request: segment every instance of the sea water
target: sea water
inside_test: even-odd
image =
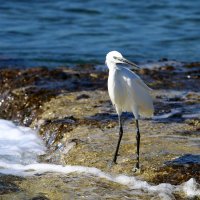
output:
[[[31,0],[27,1],[15,0],[1,1],[0,8],[0,66],[28,65],[34,66],[38,64],[42,64],[48,66],[53,66],[82,63],[104,63],[106,53],[111,50],[117,50],[122,52],[128,58],[136,62],[139,61],[157,60],[163,58],[176,59],[182,61],[199,61],[200,43],[200,38],[199,34],[200,30],[200,1],[196,0],[190,1],[175,0],[167,1],[147,1],[143,0],[137,1],[128,0],[108,1],[89,0],[85,1],[79,0],[72,1],[60,0],[53,1],[45,0],[39,1]]]

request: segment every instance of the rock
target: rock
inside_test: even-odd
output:
[[[21,191],[20,190],[19,186],[15,183],[18,181],[22,181],[23,179],[19,177],[0,174],[1,179],[0,182],[0,195],[12,193],[17,192]]]
[[[17,192],[20,191],[18,187],[13,183],[10,182],[0,181],[0,195],[13,192]]]
[[[77,71],[64,68],[53,69],[41,68],[37,68],[30,69],[0,69],[0,118],[9,119],[19,123],[19,124],[37,128],[44,140],[48,149],[47,155],[41,158],[42,161],[51,162],[58,164],[82,165],[85,166],[96,167],[106,172],[117,174],[121,173],[133,176],[132,170],[136,160],[135,151],[136,151],[135,128],[135,123],[132,115],[128,114],[123,114],[124,122],[124,135],[122,141],[118,163],[111,168],[108,168],[108,164],[112,159],[118,138],[118,122],[116,113],[113,106],[111,105],[107,91],[107,73],[103,72],[97,72],[89,68],[85,71]],[[194,118],[189,119],[182,117],[184,113],[189,112],[188,105],[192,103],[194,111],[199,103],[199,87],[200,83],[198,79],[185,79],[186,72],[182,71],[178,73],[176,69],[154,70],[145,69],[140,72],[142,78],[155,90],[151,93],[155,98],[155,114],[158,115],[169,113],[174,109],[180,109],[179,113],[170,117],[166,120],[154,120],[140,119],[141,139],[141,172],[137,174],[138,177],[156,184],[164,182],[168,182],[174,184],[180,184],[192,177],[199,181],[199,175],[198,171],[200,167],[198,163],[190,163],[187,167],[174,165],[168,166],[164,165],[166,161],[170,161],[184,154],[188,154],[195,155],[199,148],[198,144],[199,120]],[[59,179],[59,187],[66,188],[59,176],[49,178],[41,176],[19,181],[8,181],[3,180],[4,190],[9,192],[21,190],[21,187],[28,191],[34,188],[41,190],[36,186],[43,180],[45,185],[54,186]],[[55,198],[56,194],[50,193],[53,188],[47,189],[49,195],[35,193],[30,197],[33,199],[48,199]],[[64,188],[59,194],[61,197],[63,193],[67,193]],[[192,91],[185,96],[185,90]]]

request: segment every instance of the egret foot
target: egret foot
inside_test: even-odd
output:
[[[138,161],[135,166],[132,170],[134,173],[140,173],[141,172],[140,167]]]
[[[135,173],[140,173],[141,172],[140,168],[137,168],[136,166],[131,170]]]
[[[113,167],[113,166],[117,164],[117,163],[113,161],[109,161],[111,162],[108,162],[108,167],[109,169]]]

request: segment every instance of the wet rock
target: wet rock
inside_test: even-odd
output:
[[[19,177],[11,176],[0,174],[0,195],[12,193],[17,192],[21,191],[20,190],[19,186],[17,186],[16,182],[18,181],[22,181],[23,179]]]
[[[163,70],[171,71],[175,70],[175,67],[173,66],[165,66],[158,69],[165,71]]]
[[[187,120],[186,123],[187,123],[193,127],[195,127],[197,131],[200,131],[200,119],[189,119],[191,120]]]
[[[187,102],[191,102],[200,103],[200,94],[198,93],[192,92],[188,92],[184,97]]]
[[[50,199],[44,196],[41,195],[31,198],[31,200],[48,200]]]
[[[0,181],[0,195],[13,192],[17,192],[21,190],[15,185],[15,184],[10,182]]]
[[[107,73],[103,72],[97,72],[89,65],[86,71],[77,71],[64,68],[54,69],[41,68],[25,69],[0,69],[0,117],[13,120],[21,124],[36,128],[44,140],[48,149],[47,154],[40,160],[53,163],[62,164],[81,165],[95,167],[107,172],[118,174],[120,173],[137,176],[152,183],[158,183],[167,182],[175,184],[179,184],[188,180],[192,177],[199,181],[199,174],[200,168],[198,163],[194,163],[186,165],[165,165],[166,161],[171,161],[184,154],[189,154],[194,155],[199,149],[199,118],[193,116],[189,119],[187,114],[192,114],[197,113],[199,101],[199,80],[195,78],[198,68],[192,67],[195,72],[190,72],[182,70],[178,71],[175,67],[168,66],[161,69],[144,69],[139,72],[147,84],[155,90],[151,93],[155,98],[155,114],[158,119],[150,120],[142,118],[139,123],[141,128],[141,173],[134,175],[132,170],[136,161],[136,156],[135,123],[132,115],[128,114],[124,114],[124,134],[121,145],[118,163],[111,168],[107,167],[112,159],[116,146],[118,138],[118,121],[116,113],[109,99],[107,91]],[[61,190],[58,197],[62,198],[62,194],[66,194],[68,198],[71,194],[66,190],[66,186],[59,177],[44,177],[43,175],[19,182],[16,188],[21,188],[29,190],[27,184],[41,193],[34,193],[30,198],[56,198],[56,193],[55,189],[57,180],[59,187],[63,189]],[[41,194],[47,184],[51,185],[47,190],[48,195]],[[110,191],[108,182],[103,190]],[[16,183],[11,181],[10,187],[14,188]],[[39,186],[42,180],[44,184],[41,189]],[[191,75],[191,79],[186,79],[187,75]],[[9,189],[9,183],[4,182]]]
[[[86,94],[84,94],[77,96],[76,100],[77,99],[78,100],[82,99],[86,99],[90,98],[90,96]]]
[[[170,183],[174,185],[178,185],[187,181],[191,178],[195,177],[196,181],[200,183],[200,164],[196,164],[180,165],[176,164],[176,165],[165,166],[155,171],[155,175],[152,179],[153,182],[157,184],[161,183],[166,182]]]
[[[46,68],[34,68],[30,69],[0,69],[0,83],[1,87],[0,90],[1,94],[0,101],[0,117],[13,120],[28,126],[33,120],[37,118],[41,110],[42,105],[47,102],[52,98],[67,91],[82,90],[85,88],[86,90],[104,87],[101,78],[106,78],[102,76],[95,77],[91,77],[89,72],[80,73],[72,71],[68,71],[65,69],[58,69],[50,70]]]
[[[150,69],[146,68],[142,68],[139,72],[139,74],[144,75],[148,75],[150,73]]]
[[[187,68],[195,68],[200,67],[200,62],[192,62],[190,63],[186,63],[185,66]]]

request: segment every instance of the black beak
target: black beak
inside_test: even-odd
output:
[[[139,69],[140,69],[136,64],[124,58],[123,57],[122,62],[123,62],[127,64],[132,66],[133,68],[138,70]]]
[[[114,58],[120,61],[133,67],[134,69],[139,70],[140,68],[134,63],[124,58],[120,58],[116,57]]]

